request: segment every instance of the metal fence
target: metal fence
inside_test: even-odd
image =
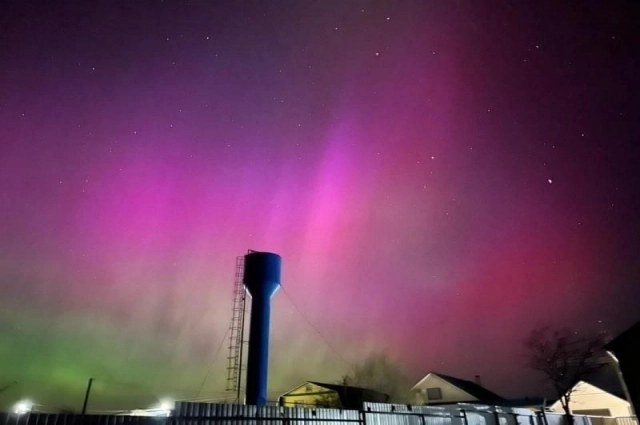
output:
[[[306,425],[310,424],[327,425],[362,425],[361,413],[355,410],[296,408],[273,406],[260,407],[243,405],[219,404],[180,402],[176,406],[173,416],[169,418],[172,425]]]
[[[607,417],[589,416],[576,415],[574,418],[574,425],[639,425],[637,417]],[[564,420],[564,415],[550,414],[556,416],[560,416],[560,421]]]
[[[29,413],[19,415],[6,413],[0,413],[0,420],[3,425],[166,425],[163,420],[158,421],[157,418],[151,417],[129,416],[103,415],[87,415],[65,414]]]
[[[259,407],[242,405],[183,402],[178,402],[170,416],[158,416],[154,417],[119,415],[86,415],[64,414],[29,413],[21,415],[0,413],[0,425],[568,425],[563,414],[536,412],[530,409],[462,404],[439,406],[420,406],[371,403],[364,403],[362,410],[351,410],[271,406]],[[576,415],[574,425],[639,425],[636,417],[618,418],[610,418]]]
[[[365,425],[547,425],[533,411],[525,409],[492,407],[468,404],[461,404],[441,406],[419,406],[364,403],[364,419]]]

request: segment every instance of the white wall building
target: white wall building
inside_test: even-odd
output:
[[[504,400],[500,396],[488,390],[477,383],[433,372],[428,374],[415,385],[411,390],[411,402],[416,405],[435,404],[445,404],[463,402],[473,402],[491,404]]]
[[[632,412],[630,404],[621,394],[613,394],[585,381],[580,381],[572,388],[569,400],[569,407],[572,414],[597,416],[618,417],[627,417],[632,416]],[[561,413],[564,413],[560,399],[551,406],[551,410]]]

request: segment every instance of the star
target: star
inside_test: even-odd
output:
[[[284,11],[267,1],[249,8],[239,2],[152,1],[110,12],[76,9],[34,8],[19,0],[6,10],[12,43],[3,43],[0,75],[10,78],[0,91],[0,174],[0,251],[12,257],[0,263],[3,308],[0,320],[30,327],[41,344],[22,357],[17,349],[0,353],[0,376],[42,374],[43,386],[64,384],[66,394],[36,401],[56,409],[72,389],[85,387],[92,363],[141,383],[183,381],[187,387],[200,387],[202,366],[217,365],[203,391],[213,393],[226,384],[212,353],[228,329],[235,256],[252,247],[281,253],[287,272],[283,283],[329,334],[354,362],[365,358],[368,345],[389,346],[411,374],[443,359],[454,373],[465,372],[464,352],[476,347],[478,374],[503,369],[492,377],[497,391],[527,392],[533,384],[512,352],[530,323],[547,319],[555,326],[582,329],[604,323],[638,320],[632,301],[640,291],[615,276],[638,277],[633,259],[640,257],[640,248],[633,238],[640,230],[634,187],[640,175],[632,156],[639,107],[628,99],[635,82],[632,37],[640,30],[610,2],[593,2],[588,28],[557,3],[515,2],[497,18],[487,2],[473,2],[473,9],[426,1],[357,2],[313,2],[312,8],[292,7]],[[274,298],[274,340],[292,361],[273,356],[273,381],[293,389],[296,375],[336,380],[343,365],[295,340],[305,337],[293,322],[279,319],[281,293]],[[588,317],[611,292],[626,295],[595,319]],[[448,326],[430,326],[429,342],[416,337],[432,315]],[[138,340],[133,361],[118,361],[121,349]],[[589,247],[605,243],[607,254],[594,263]],[[192,342],[207,339],[204,353],[191,353]],[[201,310],[213,313],[205,326],[196,325]],[[172,341],[180,339],[181,358],[172,355]],[[311,354],[323,360],[322,368],[303,360]],[[485,308],[497,299],[512,308]],[[8,335],[7,348],[25,342]],[[19,391],[43,393],[34,384]],[[66,375],[39,373],[53,368]],[[538,291],[538,282],[555,282]]]

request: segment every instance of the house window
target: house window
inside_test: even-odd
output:
[[[307,392],[311,392],[313,389],[312,385],[308,384],[306,385],[305,386],[305,391]]]
[[[437,387],[435,388],[427,388],[426,392],[427,394],[427,398],[430,400],[442,400],[442,395],[441,388]]]

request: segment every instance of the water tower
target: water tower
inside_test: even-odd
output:
[[[244,265],[243,282],[252,299],[249,335],[246,386],[246,404],[251,405],[262,406],[266,405],[268,372],[271,299],[280,286],[281,272],[281,257],[274,253],[250,251],[245,257]]]

